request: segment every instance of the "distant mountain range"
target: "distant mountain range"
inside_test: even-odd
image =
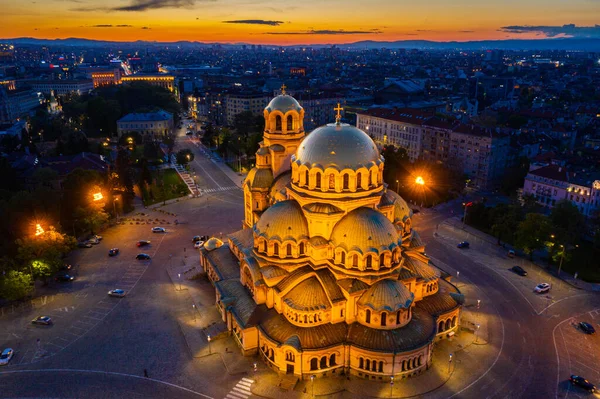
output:
[[[409,49],[434,49],[447,50],[451,49],[468,50],[502,49],[507,50],[565,50],[588,51],[600,51],[600,39],[578,38],[556,38],[554,39],[523,40],[517,39],[472,41],[460,42],[455,41],[443,42],[423,40],[373,41],[369,40],[335,45],[341,48],[366,49],[396,48]],[[27,45],[36,45],[82,47],[126,46],[139,47],[162,46],[205,47],[219,44],[224,47],[239,47],[243,45],[252,45],[245,43],[210,43],[191,41],[163,42],[149,41],[116,42],[77,38],[55,39],[42,39],[24,37],[9,39],[0,39],[0,43],[5,43]],[[304,45],[290,45],[281,47],[311,47],[318,48],[331,47],[333,44],[306,44]],[[266,45],[262,47],[280,47],[280,45]]]

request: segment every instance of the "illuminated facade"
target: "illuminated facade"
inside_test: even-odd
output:
[[[341,107],[337,107],[337,122],[320,127],[306,136],[303,128],[304,110],[296,100],[284,92],[270,102],[264,111],[265,123],[264,138],[256,155],[256,166],[248,175],[244,184],[245,217],[242,230],[228,236],[227,243],[212,237],[201,250],[201,264],[216,288],[216,301],[225,322],[244,354],[258,354],[274,370],[304,378],[314,375],[318,377],[344,372],[368,379],[383,379],[408,377],[426,370],[431,364],[434,341],[454,334],[458,327],[463,296],[442,272],[430,263],[418,234],[411,227],[412,211],[406,202],[394,192],[388,189],[383,181],[384,160],[371,138],[360,129],[339,122]]]
[[[157,138],[170,134],[174,128],[174,120],[172,114],[161,109],[160,111],[148,113],[130,113],[117,121],[117,130],[119,139],[123,135],[127,135],[133,133],[137,133],[143,136],[153,136]]]
[[[116,85],[121,83],[121,79],[119,69],[109,71],[105,70],[106,71],[95,71],[91,73],[94,88],[105,86]]]
[[[123,83],[140,82],[140,81],[144,82],[167,89],[172,92],[175,90],[175,86],[174,82],[175,80],[174,76],[169,75],[157,74],[134,74],[136,75],[123,76],[120,81]]]

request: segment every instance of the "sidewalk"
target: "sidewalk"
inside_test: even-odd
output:
[[[470,236],[472,240],[479,240],[495,246],[498,246],[496,238],[467,225],[463,225],[458,216],[446,220],[438,225],[438,228],[444,224],[458,230],[459,229],[469,236]],[[590,291],[600,291],[600,284],[589,283],[579,279],[575,279],[573,275],[563,270],[561,272],[560,279],[575,288]],[[553,266],[548,264],[537,257],[535,253],[532,261],[529,262],[555,277],[558,278],[557,271]],[[519,257],[526,258],[526,255],[516,248],[508,244],[504,244],[503,247],[507,252],[511,249],[515,250]]]

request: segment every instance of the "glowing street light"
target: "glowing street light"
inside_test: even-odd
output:
[[[93,200],[96,201],[102,200],[104,198],[101,192],[97,192],[99,193],[94,193],[93,196]]]
[[[43,228],[42,228],[40,224],[36,224],[36,229],[35,236],[39,236],[43,234],[45,232]]]
[[[419,185],[425,185],[425,181],[424,181],[423,177],[419,176],[415,179],[415,183]]]

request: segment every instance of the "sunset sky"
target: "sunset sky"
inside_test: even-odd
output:
[[[423,39],[440,41],[521,38],[538,38],[572,36],[600,38],[600,5],[599,0],[506,0],[496,1],[474,0],[307,0],[301,1],[259,0],[0,0],[0,38],[30,37],[54,39],[72,37],[121,41],[147,40],[164,41],[240,42],[261,44],[345,43],[363,40],[402,40]]]

